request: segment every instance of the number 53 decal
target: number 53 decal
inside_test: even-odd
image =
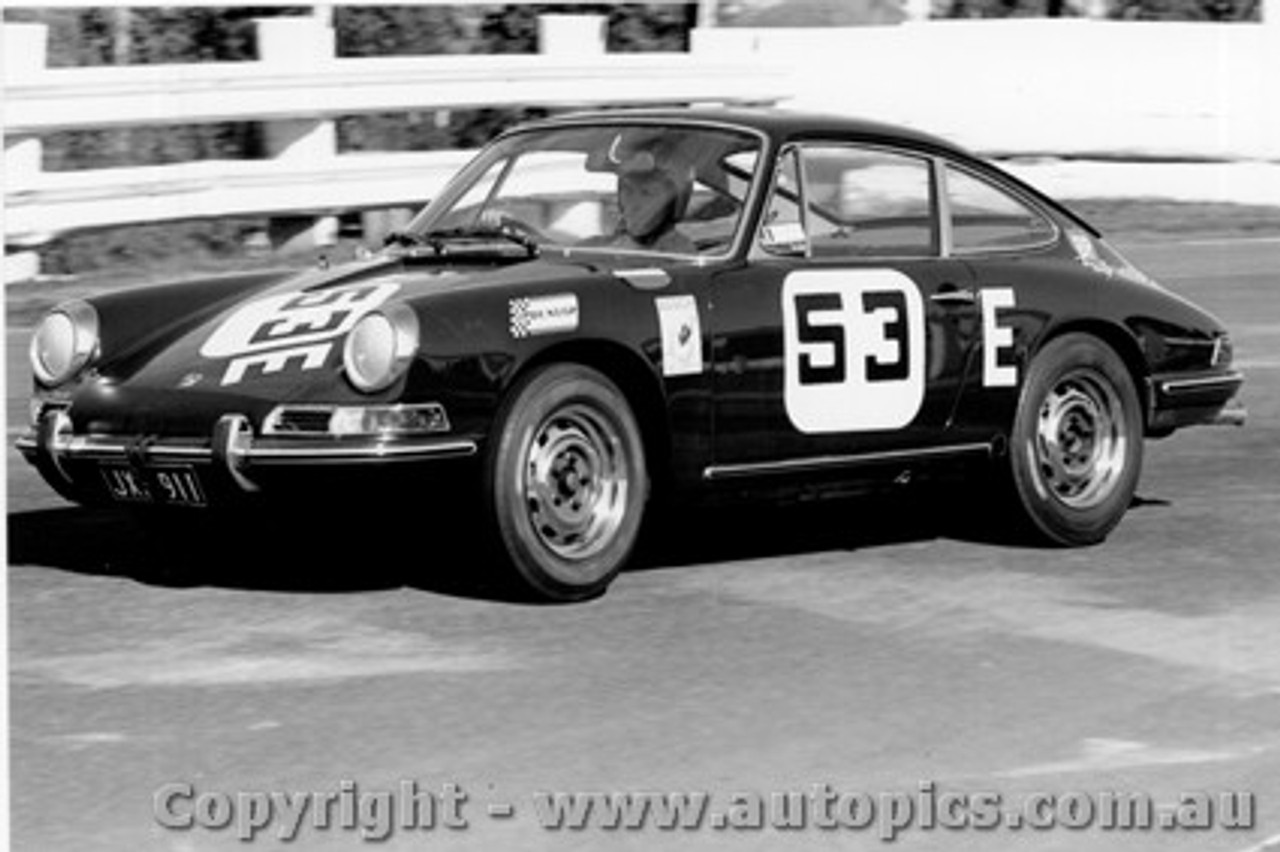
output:
[[[785,404],[790,421],[802,432],[813,433],[896,429],[912,423],[925,397],[925,321],[921,293],[909,277],[892,269],[873,270],[806,270],[789,273],[782,287],[785,354]],[[1015,387],[1018,369],[999,360],[1013,348],[1013,330],[997,323],[997,311],[1015,306],[1014,292],[1008,288],[984,288],[981,293],[984,387]]]
[[[925,386],[925,331],[923,303],[918,289],[909,277],[892,269],[873,270],[808,270],[789,273],[782,287],[785,352],[785,404],[789,418],[799,431],[813,433],[891,429],[906,426],[913,420],[923,401]]]

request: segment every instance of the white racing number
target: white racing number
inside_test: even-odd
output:
[[[257,300],[243,306],[222,323],[201,347],[200,356],[211,359],[230,359],[221,381],[222,386],[241,382],[252,367],[264,373],[280,372],[292,364],[301,370],[317,369],[325,364],[337,338],[347,333],[363,315],[378,307],[400,288],[398,283],[386,282],[304,292],[283,293]]]
[[[1014,345],[1013,329],[999,325],[997,311],[1015,307],[1015,294],[1011,288],[990,288],[982,291],[981,298],[982,332],[984,344],[983,349],[983,385],[989,387],[1015,387],[1017,383],[1017,366],[1000,363],[1001,356],[1009,353]]]
[[[917,287],[908,276],[891,269],[869,270],[806,270],[789,273],[782,287],[785,352],[785,404],[789,418],[798,430],[807,433],[880,430],[905,427],[914,419],[923,401],[925,388],[925,328],[923,302]]]

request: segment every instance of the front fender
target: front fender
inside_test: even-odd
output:
[[[291,270],[268,270],[138,287],[98,295],[88,300],[98,311],[101,322],[101,363],[108,364],[148,349],[159,340],[177,338],[236,301],[254,292],[265,289],[297,273]]]

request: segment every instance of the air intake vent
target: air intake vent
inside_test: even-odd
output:
[[[273,411],[264,427],[266,434],[303,434],[328,435],[334,408],[326,406],[300,406],[294,407],[282,406]]]

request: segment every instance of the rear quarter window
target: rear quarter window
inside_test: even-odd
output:
[[[1045,245],[1056,238],[1056,229],[1050,220],[1041,213],[995,185],[952,167],[946,169],[946,191],[951,222],[952,250],[957,254],[1026,249]]]

